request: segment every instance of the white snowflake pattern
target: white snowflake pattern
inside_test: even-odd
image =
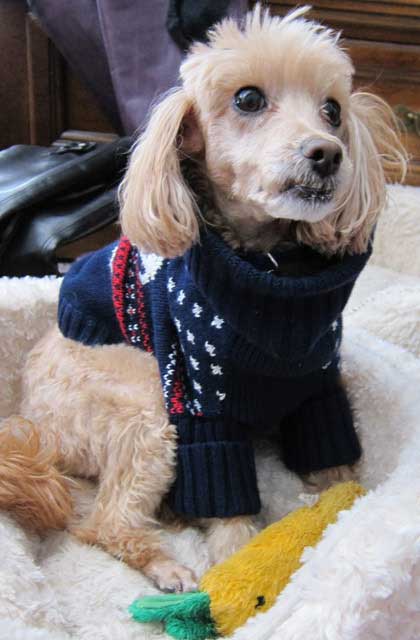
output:
[[[336,332],[338,327],[338,321],[336,320],[331,324],[333,332]]]
[[[216,350],[215,346],[206,341],[204,347],[205,345],[205,350],[208,352],[211,357],[215,357],[216,355]]]
[[[151,281],[154,280],[157,273],[161,267],[164,261],[162,257],[152,253],[150,254],[141,254],[141,269],[140,278],[143,285],[145,285]]]
[[[189,356],[189,359],[191,364],[194,369],[195,370],[199,370],[200,366],[199,365],[199,361],[195,358],[193,356]]]
[[[169,394],[169,390],[171,385],[176,363],[176,345],[171,343],[171,350],[168,356],[168,362],[165,368],[165,372],[163,376],[163,388],[164,398],[168,401]]]
[[[226,393],[223,393],[218,390],[216,390],[216,395],[220,401],[223,401],[225,399],[226,395]]]
[[[174,280],[171,276],[168,280],[167,285],[167,290],[170,292],[172,292],[174,289],[176,285]]]
[[[221,329],[224,323],[224,320],[218,316],[216,314],[213,319],[211,323],[211,326],[215,327],[217,329]]]
[[[192,312],[195,317],[198,318],[200,317],[203,310],[201,306],[199,304],[195,303],[194,304],[192,308]]]
[[[189,330],[187,328],[186,336],[187,334],[187,339],[190,343],[195,344],[195,337],[193,333]]]
[[[174,319],[174,323],[178,331],[181,331],[181,327],[182,327],[181,323],[179,319],[175,317]]]
[[[193,380],[193,386],[194,390],[198,392],[200,394],[202,394],[202,385],[198,382],[195,380]]]
[[[114,266],[114,260],[118,249],[118,245],[116,245],[113,250],[111,256],[110,260],[109,265],[111,272],[112,273]]]
[[[202,406],[200,402],[196,399],[194,399],[193,403],[195,408],[197,411],[198,412],[202,412]]]
[[[219,365],[210,364],[211,368],[212,375],[223,375],[222,367]]]
[[[185,290],[181,289],[178,294],[177,299],[178,304],[183,305],[184,300],[186,296],[184,291]]]

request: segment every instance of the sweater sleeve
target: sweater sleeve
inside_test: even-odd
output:
[[[178,437],[176,478],[167,498],[169,505],[175,513],[190,517],[216,517],[221,518],[255,514],[259,512],[261,507],[252,442],[248,438],[242,425],[220,419],[210,419],[186,416],[170,420],[176,425]]]
[[[359,459],[362,453],[361,446],[354,425],[351,407],[345,391],[338,376],[326,376],[319,393],[303,402],[296,411],[285,419],[281,429],[281,446],[283,460],[287,468],[299,474],[306,474],[328,468],[355,464]]]
[[[76,261],[64,278],[60,291],[58,309],[58,321],[59,327],[64,336],[88,345],[112,344],[119,343],[124,341],[115,312],[112,293],[112,274],[111,265],[113,255],[118,243],[114,243],[100,250],[85,256]]]

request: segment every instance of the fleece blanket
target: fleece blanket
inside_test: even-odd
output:
[[[420,239],[420,189],[394,186],[390,188],[390,201],[377,228],[373,258],[356,286],[345,315],[345,336],[343,344],[343,373],[365,452],[360,467],[361,482],[370,491],[326,530],[320,544],[304,553],[302,565],[271,609],[252,618],[231,637],[235,640],[298,640],[303,637],[318,640],[420,640],[420,252],[416,252]],[[44,540],[27,534],[5,513],[0,514],[0,640],[162,640],[166,637],[159,625],[141,625],[130,620],[126,607],[136,597],[157,592],[143,576],[97,548],[83,545],[65,532],[51,534]],[[54,321],[59,282],[54,279],[0,280],[0,417],[16,411],[19,403],[19,381],[26,352]],[[305,502],[301,480],[284,469],[271,450],[262,445],[257,454],[258,478],[264,507],[258,521],[264,527]],[[165,541],[177,558],[200,574],[208,567],[205,538],[194,528],[167,535]],[[77,512],[84,513],[94,497],[95,486],[81,482],[77,495]]]

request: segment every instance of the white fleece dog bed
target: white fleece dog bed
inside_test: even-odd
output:
[[[346,311],[343,370],[365,451],[361,467],[361,481],[371,491],[327,530],[318,547],[306,550],[303,564],[271,610],[255,617],[233,635],[234,640],[301,640],[420,640],[420,256],[415,253],[420,241],[420,189],[393,186],[390,190],[393,201],[378,226],[373,259],[359,281]],[[51,534],[45,541],[27,535],[6,514],[0,514],[0,640],[70,640],[145,640],[166,638],[159,625],[141,625],[130,620],[125,608],[139,594],[154,594],[155,589],[138,573],[98,549],[82,545],[66,533]],[[26,352],[54,320],[58,283],[55,279],[27,280],[0,280],[0,416],[7,416],[18,408],[20,372]],[[264,506],[261,523],[273,522],[302,503],[300,480],[286,471],[272,453],[261,448],[257,461],[259,481]],[[167,537],[168,547],[172,548],[178,559],[201,573],[207,566],[206,544],[198,530],[189,529]],[[87,509],[95,490],[87,484],[80,496],[79,510]]]

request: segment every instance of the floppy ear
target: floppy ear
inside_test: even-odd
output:
[[[183,89],[179,88],[170,93],[153,111],[147,128],[134,147],[125,177],[120,188],[121,222],[123,233],[127,235],[131,242],[147,253],[156,253],[164,257],[172,257],[183,254],[198,239],[199,233],[197,218],[198,213],[193,193],[182,177],[179,154],[198,153],[203,145],[202,137],[193,114],[193,105]]]
[[[299,222],[296,229],[298,240],[315,247],[327,254],[350,252],[361,253],[367,249],[373,228],[386,201],[385,172],[392,172],[392,179],[403,180],[406,174],[408,157],[399,135],[397,119],[385,101],[375,95],[364,92],[358,92],[350,95],[347,141],[349,154],[353,167],[353,175],[351,185],[341,202],[337,202],[336,211],[317,223]]]
[[[348,131],[349,135],[348,146],[354,172],[351,187],[343,208],[336,221],[336,231],[341,237],[346,249],[358,253],[366,250],[373,227],[386,201],[385,172],[391,172],[393,180],[404,180],[407,168],[407,154],[399,136],[397,119],[388,104],[380,98],[367,92],[358,92],[351,95],[350,100]]]

